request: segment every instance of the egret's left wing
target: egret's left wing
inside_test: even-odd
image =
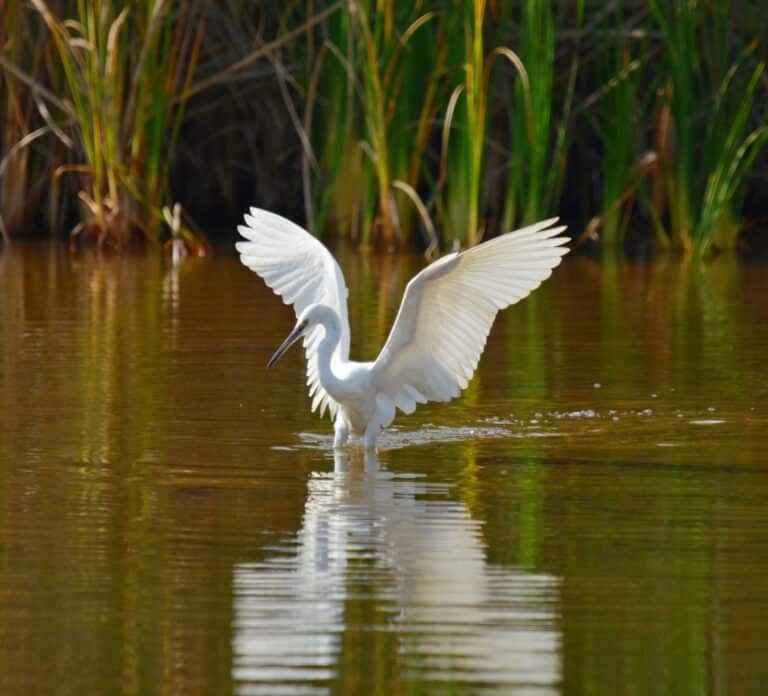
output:
[[[340,267],[326,247],[322,243],[299,226],[279,215],[253,206],[245,217],[246,225],[237,226],[239,233],[247,240],[235,243],[243,264],[257,273],[276,294],[280,295],[285,303],[293,305],[297,317],[309,305],[321,303],[333,308],[338,315],[341,327],[341,338],[333,356],[333,360],[347,360],[349,356],[350,334],[347,310],[347,289]],[[327,407],[334,417],[338,405],[325,391],[320,383],[317,360],[317,348],[322,336],[322,330],[318,325],[303,340],[307,362],[307,377],[313,412],[319,405],[321,416]]]
[[[467,385],[475,370],[497,312],[525,297],[546,279],[568,249],[563,246],[569,238],[556,236],[566,227],[553,227],[556,217],[501,236],[460,253],[451,254],[429,265],[409,282],[391,332],[371,371],[380,410],[388,415],[384,427],[393,419],[396,407],[410,414],[420,402],[447,401],[457,396]]]

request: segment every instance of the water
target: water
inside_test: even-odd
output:
[[[648,265],[570,258],[536,294],[498,319],[475,380],[458,402],[420,409],[384,435],[378,455],[332,454],[330,424],[309,414],[297,350],[267,374],[263,365],[292,325],[291,312],[228,254],[171,268],[155,256],[118,257],[30,244],[0,252],[0,693],[284,693],[763,694],[768,683],[768,372],[768,268],[725,257],[704,265],[665,258]],[[371,357],[384,340],[405,283],[421,262],[416,257],[345,255],[342,262],[350,284],[354,356]]]

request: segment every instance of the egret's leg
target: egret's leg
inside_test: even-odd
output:
[[[336,418],[334,425],[334,448],[342,447],[348,442],[349,436],[349,426],[346,419],[340,412]]]
[[[365,449],[371,449],[375,448],[377,438],[380,431],[380,426],[376,419],[372,419],[368,424],[365,431],[363,440]]]
[[[364,450],[364,468],[365,472],[370,473],[377,473],[379,470],[379,463],[375,449],[369,449]]]

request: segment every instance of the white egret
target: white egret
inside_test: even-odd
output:
[[[294,307],[298,322],[267,364],[270,368],[290,346],[302,337],[307,364],[307,379],[313,412],[319,407],[321,417],[327,408],[334,420],[334,447],[344,446],[351,435],[362,436],[366,448],[373,447],[381,429],[392,423],[397,409],[410,415],[420,403],[455,399],[471,380],[497,312],[525,297],[546,279],[568,251],[566,237],[558,236],[566,227],[553,227],[557,217],[500,236],[466,250],[446,255],[429,265],[410,280],[390,333],[375,362],[358,362],[349,360],[350,332],[347,310],[347,288],[340,267],[325,246],[302,228],[279,215],[252,207],[237,230],[246,240],[235,244],[243,264],[257,273],[284,302]]]

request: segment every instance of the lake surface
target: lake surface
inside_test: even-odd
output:
[[[325,694],[765,694],[768,675],[768,266],[722,257],[706,264],[663,257],[649,264],[570,257],[533,296],[499,316],[474,380],[461,399],[398,417],[376,454],[331,452],[331,423],[310,414],[298,349],[267,373],[263,365],[294,323],[289,310],[227,251],[172,267],[157,256],[69,255],[64,247],[40,243],[0,249],[0,694]],[[343,254],[342,263],[349,282],[353,357],[372,358],[386,336],[407,279],[423,264],[419,257]]]

